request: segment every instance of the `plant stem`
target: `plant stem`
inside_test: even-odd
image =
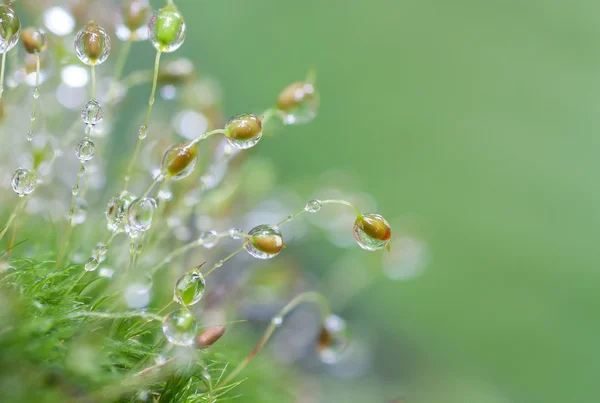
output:
[[[155,100],[155,95],[157,86],[158,76],[160,64],[160,59],[162,52],[157,51],[154,67],[153,81],[152,88],[148,104],[148,107],[145,120],[143,126],[143,130],[147,132],[150,118],[153,107]],[[133,155],[130,160],[126,173],[123,190],[127,190],[133,168],[135,164],[137,157],[140,151],[142,141],[146,136],[146,134],[142,135],[138,133],[138,139],[134,151]]]
[[[269,340],[277,327],[281,325],[282,321],[294,308],[303,303],[315,303],[320,307],[322,320],[330,315],[330,311],[329,304],[325,297],[318,293],[314,292],[306,292],[301,294],[300,294],[293,299],[276,315],[272,319],[270,324],[257,344],[249,354],[245,358],[217,387],[225,386],[235,378],[258,354],[263,348]]]
[[[30,126],[27,138],[28,141],[32,141],[33,131],[34,127],[34,123],[37,118],[37,105],[39,94],[40,70],[40,57],[39,53],[35,53],[36,62],[35,85],[34,93],[33,98],[32,110],[30,122]]]
[[[72,222],[75,211],[75,204],[78,192],[79,192],[80,180],[85,175],[85,170],[84,163],[82,162],[79,169],[75,183],[72,190],[72,196],[69,210],[69,214],[67,226],[65,233],[63,244],[57,258],[56,267],[59,267],[61,263],[67,248],[72,230],[73,226]]]
[[[17,202],[13,211],[9,217],[7,222],[4,228],[0,233],[0,240],[2,239],[10,227],[20,211],[24,206],[26,202],[26,200],[24,196],[20,196]]]
[[[5,71],[6,57],[8,50],[8,46],[9,40],[12,35],[12,33],[10,30],[6,32],[7,35],[4,44],[4,48],[2,53],[2,57],[0,69],[0,100],[1,102],[2,98],[4,90],[4,81]]]
[[[204,275],[205,278],[215,270],[220,267],[227,261],[232,258],[244,249],[244,244],[241,246],[229,255],[226,257],[218,261],[212,268],[207,271]]]

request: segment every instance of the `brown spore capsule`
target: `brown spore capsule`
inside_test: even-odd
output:
[[[294,109],[301,105],[307,98],[314,96],[315,91],[313,85],[305,82],[295,82],[284,89],[278,97],[277,104],[278,109],[284,111],[289,111]]]
[[[228,122],[225,129],[229,138],[236,140],[249,140],[254,138],[262,133],[262,122],[260,118],[251,114],[247,114],[245,115],[240,115],[233,118]]]
[[[382,241],[386,241],[390,240],[391,236],[391,227],[387,223],[381,216],[373,214],[365,215],[357,219],[357,225],[368,235],[372,238]]]
[[[33,54],[40,53],[44,51],[47,46],[47,42],[45,34],[43,30],[32,27],[27,27],[22,30],[21,35],[22,42],[25,49],[28,53]]]
[[[123,5],[122,9],[124,24],[129,30],[134,31],[140,28],[147,23],[150,13],[151,9],[149,4],[147,0],[126,0]]]
[[[206,348],[212,345],[218,341],[224,334],[226,330],[225,326],[212,326],[207,328],[198,335],[196,339],[196,347],[201,349]]]

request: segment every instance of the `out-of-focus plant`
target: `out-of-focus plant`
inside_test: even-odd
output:
[[[248,178],[259,178],[264,174],[245,161],[245,156],[275,124],[298,125],[310,123],[317,115],[319,100],[314,74],[285,88],[271,107],[258,114],[242,113],[225,121],[221,116],[219,88],[212,79],[198,74],[187,59],[162,60],[183,46],[188,25],[172,0],[153,11],[147,0],[88,2],[7,1],[0,6],[0,130],[4,143],[1,164],[5,173],[3,203],[10,211],[0,236],[4,243],[0,281],[0,383],[7,401],[102,401],[148,399],[156,401],[214,402],[225,396],[240,382],[239,376],[290,314],[299,304],[312,303],[319,308],[321,324],[313,339],[316,354],[326,365],[339,361],[349,344],[345,321],[332,313],[325,295],[302,290],[277,312],[253,350],[237,364],[213,350],[232,321],[245,315],[236,305],[235,289],[241,281],[213,275],[229,262],[247,266],[250,260],[269,260],[283,253],[286,230],[302,214],[318,214],[328,221],[335,212],[330,204],[351,210],[354,220],[345,223],[360,247],[370,252],[389,248],[391,227],[381,215],[361,212],[352,202],[337,198],[310,201],[294,214],[245,229],[216,227],[234,224],[244,210],[250,209],[252,196],[241,184]],[[124,75],[131,48],[149,40],[156,51],[153,67]],[[146,84],[150,89],[149,101],[141,117],[126,106],[130,90]],[[125,132],[115,130],[117,120],[134,123],[136,139],[134,149],[109,150],[111,139],[123,149]],[[205,262],[186,272],[180,269],[197,251]],[[21,27],[21,14],[39,25]],[[176,131],[163,122],[174,119]],[[160,99],[158,118],[154,105]]]

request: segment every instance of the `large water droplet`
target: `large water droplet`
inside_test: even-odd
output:
[[[333,364],[339,361],[348,346],[348,338],[345,321],[336,315],[330,315],[325,320],[318,339],[317,350],[319,357],[325,364]]]
[[[260,118],[254,115],[238,115],[228,121],[225,127],[227,139],[228,139],[231,145],[239,149],[247,149],[252,147],[258,143],[262,136],[262,123]]]
[[[109,56],[111,48],[111,41],[110,37],[103,28],[92,22],[90,22],[83,27],[77,34],[74,42],[76,53],[80,61],[88,65],[98,65],[103,63]]]
[[[20,38],[21,22],[16,12],[12,6],[8,5],[0,5],[0,54],[4,53],[5,50],[9,51],[16,45]]]
[[[12,189],[20,196],[24,196],[29,194],[33,192],[36,186],[37,182],[36,175],[34,171],[22,168],[18,168],[14,173],[11,182]]]
[[[94,143],[88,139],[82,139],[77,145],[75,151],[77,158],[83,163],[90,161],[94,157],[96,148]]]
[[[193,171],[197,163],[198,158],[196,145],[190,147],[188,142],[177,144],[169,148],[164,154],[162,162],[162,171],[167,173],[169,177],[175,180],[180,180],[190,175]]]
[[[389,224],[381,215],[375,214],[363,214],[362,216],[357,218],[354,224],[354,237],[359,246],[364,249],[370,251],[376,251],[384,248],[389,244],[391,237],[391,228]]]
[[[244,245],[249,254],[256,258],[263,259],[269,259],[278,255],[281,251],[284,245],[282,234],[275,226],[263,225],[259,225],[251,230],[248,234],[247,240]]]
[[[144,232],[151,228],[154,213],[156,209],[157,205],[156,201],[152,198],[148,197],[134,200],[130,205],[128,209],[127,216],[128,225],[133,231],[140,232]]]
[[[180,304],[187,306],[194,305],[200,301],[205,291],[205,279],[199,270],[195,270],[185,274],[176,282],[174,293],[174,299]]]
[[[109,200],[106,206],[105,214],[107,218],[109,231],[110,230],[114,232],[125,230],[126,218],[127,210],[132,201],[130,195],[128,194],[126,195],[122,195],[118,197],[114,197]]]
[[[147,125],[141,125],[139,129],[138,130],[138,138],[140,139],[144,139],[146,138],[148,133],[148,129]]]
[[[87,125],[95,125],[99,123],[103,118],[103,110],[100,104],[95,100],[89,100],[82,109],[81,114],[81,118],[83,122]]]
[[[188,346],[194,343],[195,336],[198,329],[198,325],[194,317],[191,312],[185,308],[181,308],[167,316],[164,320],[162,329],[165,336],[170,343],[181,346]]]
[[[153,45],[158,51],[168,53],[175,51],[183,44],[186,34],[186,26],[182,16],[174,5],[170,4],[157,11],[150,20],[149,25],[150,38]]]
[[[246,235],[243,231],[243,230],[236,228],[232,228],[228,230],[228,233],[231,238],[235,240],[243,239]]]
[[[75,201],[73,212],[72,219],[71,221],[73,225],[78,225],[83,223],[86,221],[88,212],[88,204],[83,198],[77,197]]]
[[[218,235],[216,231],[211,230],[211,231],[201,234],[200,238],[199,238],[205,248],[210,249],[214,247],[218,242]]]

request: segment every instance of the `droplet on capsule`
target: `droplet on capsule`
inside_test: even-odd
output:
[[[370,251],[376,251],[385,248],[389,244],[391,237],[391,228],[389,224],[381,215],[375,214],[363,214],[357,218],[354,225],[354,237],[359,246],[364,249]]]
[[[259,225],[251,230],[244,245],[249,254],[258,259],[269,259],[278,255],[283,248],[284,244],[282,235],[276,226],[264,225]]]
[[[204,294],[205,288],[205,280],[201,272],[198,269],[184,274],[176,283],[174,293],[174,297],[175,301],[184,306],[190,306],[199,302]]]
[[[170,343],[179,346],[188,346],[194,343],[198,326],[197,322],[192,313],[187,308],[181,308],[170,314],[164,319],[162,329],[165,336]]]

